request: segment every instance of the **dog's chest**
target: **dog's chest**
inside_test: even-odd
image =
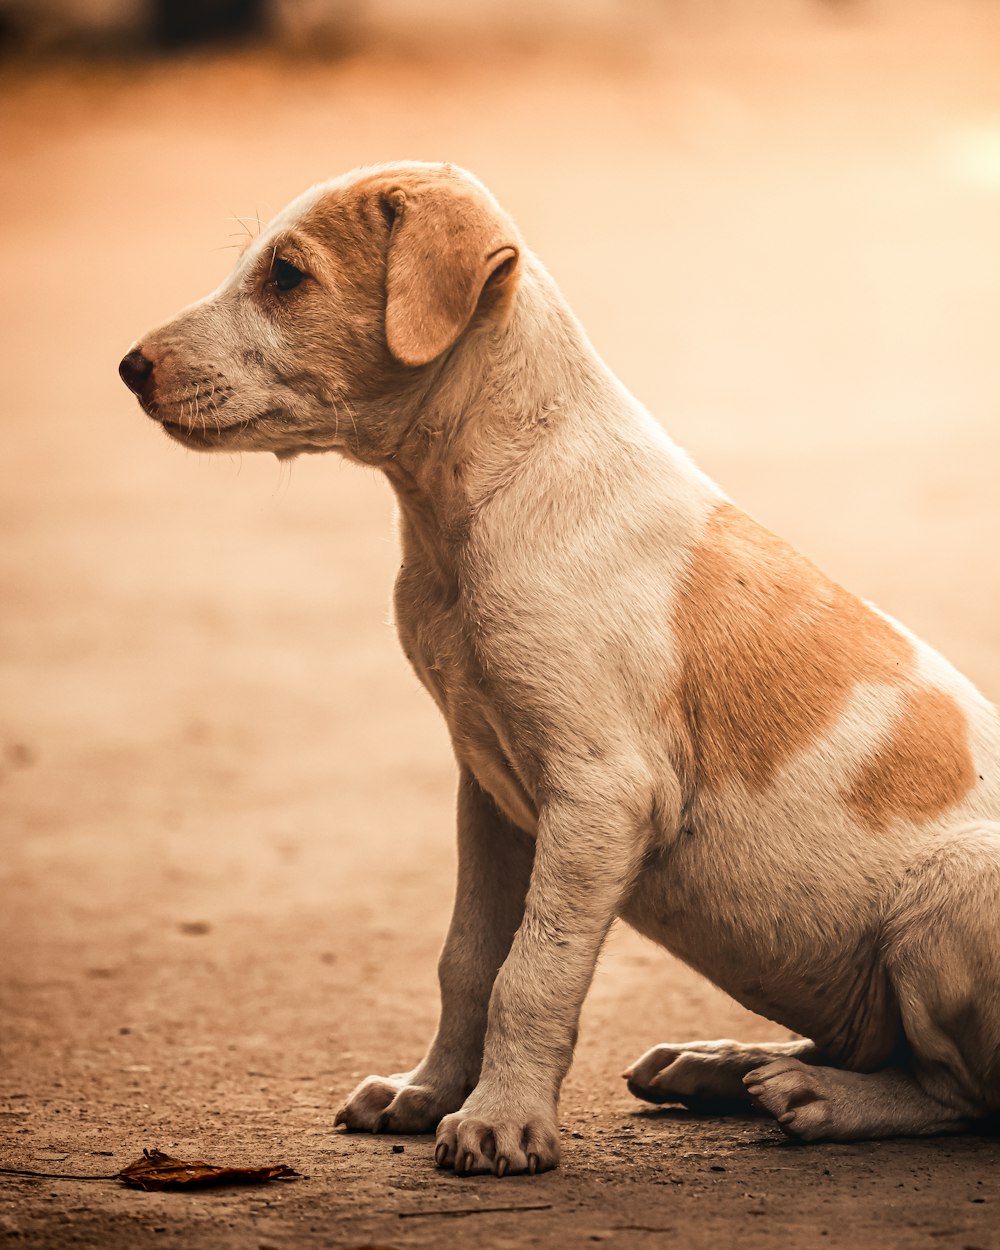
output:
[[[396,625],[402,648],[414,670],[445,716],[459,763],[470,769],[483,789],[489,793],[505,816],[525,831],[533,834],[537,821],[537,809],[532,791],[531,766],[517,747],[501,701],[493,697],[462,611],[456,599],[438,590],[433,581],[422,575],[422,569],[403,566],[397,579],[395,595]]]

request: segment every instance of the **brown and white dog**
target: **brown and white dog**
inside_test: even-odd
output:
[[[654,1047],[626,1073],[633,1094],[655,1102],[750,1099],[799,1139],[845,1139],[958,1130],[1000,1109],[1000,726],[996,710],[928,646],[836,584],[741,511],[678,450],[598,358],[546,272],[483,185],[453,166],[409,163],[361,170],[307,192],[265,229],[221,288],[142,339],[120,366],[150,417],[188,448],[271,451],[280,457],[329,450],[383,470],[398,497],[403,555],[394,598],[402,647],[447,720],[458,763],[458,894],[440,965],[442,1007],[438,1031],[424,1059],[408,1074],[368,1078],[348,1098],[337,1123],[378,1132],[437,1131],[436,1163],[465,1173],[541,1171],[558,1163],[557,1098],[573,1052],[578,1017],[603,940],[617,915],[686,961],[746,1006],[809,1039],[781,1045],[698,1042]]]

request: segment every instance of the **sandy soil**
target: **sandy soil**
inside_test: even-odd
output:
[[[365,161],[403,156],[451,159],[478,170],[512,210],[618,372],[742,504],[942,648],[994,697],[1000,694],[997,303],[1000,292],[1000,26],[985,4],[950,4],[877,27],[848,8],[822,20],[664,31],[635,51],[473,54],[466,63],[360,60],[328,65],[253,56],[7,76],[1,92],[6,154],[0,174],[3,543],[0,547],[0,765],[3,997],[0,1164],[75,1175],[113,1173],[148,1146],[222,1162],[287,1162],[309,1177],[285,1186],[187,1195],[137,1195],[108,1182],[0,1177],[0,1243],[41,1247],[425,1247],[449,1239],[491,1247],[673,1244],[680,1247],[925,1247],[985,1250],[1000,1246],[1000,1143],[986,1138],[796,1148],[764,1119],[715,1120],[639,1107],[622,1088],[621,1066],[664,1038],[783,1035],[626,930],[613,934],[585,1011],[578,1056],[563,1093],[564,1167],[540,1179],[461,1180],[432,1169],[430,1140],[348,1137],[331,1131],[334,1107],[360,1077],[411,1065],[434,1027],[436,954],[451,903],[453,768],[443,727],[398,653],[385,608],[396,562],[389,491],[378,479],[323,457],[282,468],[269,458],[203,458],[168,444],[136,410],[114,370],[131,339],[221,279],[241,230],[231,215],[265,216],[310,182]]]

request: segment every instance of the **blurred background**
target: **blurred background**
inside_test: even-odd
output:
[[[453,763],[443,726],[399,654],[386,609],[397,560],[389,489],[377,477],[323,456],[280,466],[270,457],[198,456],[168,442],[141,413],[115,372],[131,341],[222,281],[245,238],[306,186],[364,163],[406,158],[451,160],[475,171],[513,214],[615,371],[739,504],[942,649],[995,699],[1000,695],[1000,318],[1000,6],[990,0],[26,0],[0,0],[0,484],[0,906],[4,1023],[0,1036],[0,1151],[11,1166],[105,1150],[123,1165],[144,1147],[274,1154],[330,1172],[345,1229],[373,1237],[371,1185],[396,1202],[377,1143],[343,1145],[329,1130],[338,1100],[367,1072],[401,1071],[417,1060],[436,1017],[434,962],[451,904]],[[578,1127],[631,1113],[617,1074],[628,1059],[665,1036],[779,1035],[631,934],[614,934],[590,999],[563,1116]],[[84,1243],[140,1245],[159,1208],[124,1214],[109,1197],[79,1207],[44,1188],[30,1202],[0,1194],[0,1222],[43,1240],[60,1220]],[[244,1208],[172,1208],[190,1222],[183,1244],[226,1245],[213,1220],[247,1220]],[[590,1132],[567,1143],[571,1174],[620,1167]],[[312,1244],[285,1192],[254,1226]],[[434,1183],[423,1154],[407,1153],[417,1170],[402,1188]],[[576,1217],[557,1201],[529,1227]],[[720,1219],[747,1196],[721,1188]],[[801,1185],[791,1199],[808,1216],[813,1195]]]

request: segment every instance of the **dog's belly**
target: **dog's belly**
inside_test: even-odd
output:
[[[701,849],[683,845],[683,841],[652,859],[620,913],[626,922],[691,966],[745,1007],[813,1041],[836,1063],[861,1072],[887,1064],[902,1044],[902,1028],[892,986],[883,963],[873,910],[843,906],[837,920],[821,901],[817,915],[808,915],[809,901],[786,899],[785,892],[796,887],[774,874],[769,884],[751,870],[743,873],[731,862],[725,875],[708,871]]]

